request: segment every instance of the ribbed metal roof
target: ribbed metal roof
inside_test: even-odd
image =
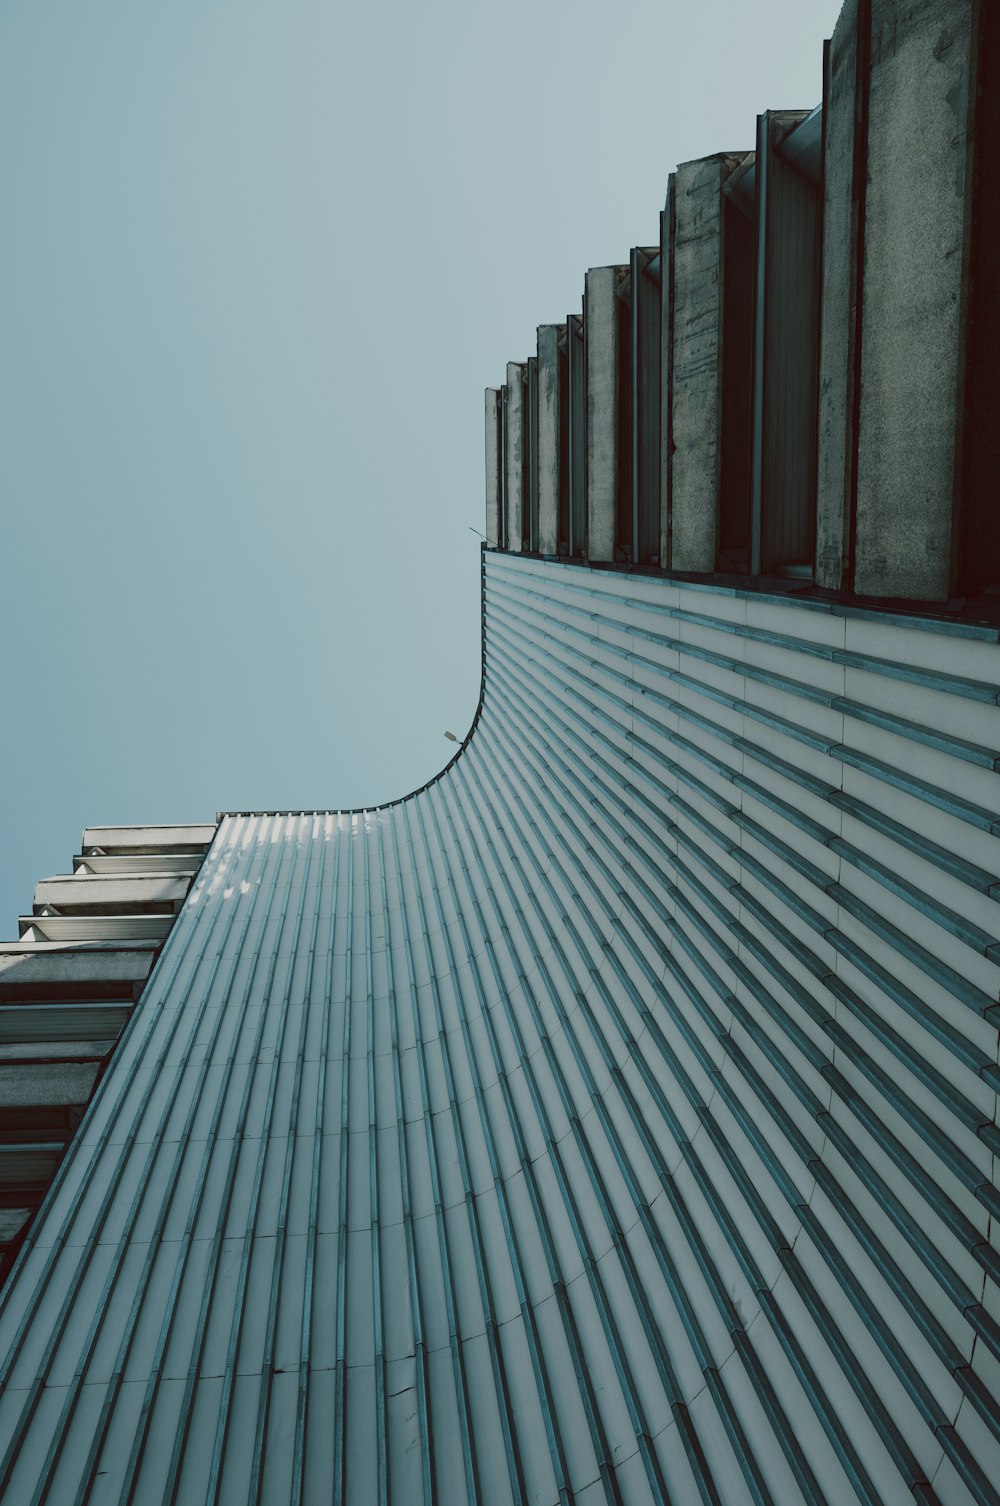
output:
[[[372,812],[227,816],[3,1296],[0,1476],[3,1502],[452,1503],[934,1503],[996,1502],[1000,1466],[997,1133],[1000,656],[995,633],[975,633],[487,554],[485,695],[477,732],[446,774],[413,798]]]

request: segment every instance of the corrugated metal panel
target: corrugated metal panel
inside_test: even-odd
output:
[[[473,738],[446,774],[412,798],[372,812],[227,817],[3,1297],[0,1491],[5,1502],[542,1502],[995,1503],[1000,1464],[997,1148],[1000,655],[995,634],[487,554],[485,703]]]

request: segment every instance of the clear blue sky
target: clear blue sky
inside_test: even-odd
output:
[[[616,6],[509,0],[505,4],[266,0],[8,0],[0,10],[0,176],[3,222],[0,292],[0,472],[2,488],[0,627],[6,657],[0,749],[0,937],[12,938],[38,877],[65,870],[84,824],[210,820],[217,808],[345,806],[394,798],[435,774],[472,721],[479,685],[478,539],[483,510],[483,390],[534,349],[535,327],[579,307],[585,268],[625,259],[630,245],[654,240],[668,173],[678,160],[752,146],[757,111],[813,105],[821,96],[821,56],[841,0],[623,0]]]

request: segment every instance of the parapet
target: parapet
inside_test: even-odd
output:
[[[634,247],[621,265],[586,272],[581,312],[539,327],[536,354],[508,365],[506,383],[487,392],[487,536],[495,547],[622,569],[691,574],[738,583],[759,580],[877,602],[961,603],[978,597],[986,612],[1000,585],[1000,530],[993,520],[993,448],[1000,425],[1000,288],[991,263],[998,240],[991,172],[1000,152],[1000,112],[986,84],[1000,66],[998,8],[955,0],[913,7],[894,0],[848,0],[824,53],[824,100],[813,109],[769,110],[758,116],[754,146],[681,164],[669,176],[659,246]]]

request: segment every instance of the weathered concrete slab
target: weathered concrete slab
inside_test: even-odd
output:
[[[487,388],[485,392],[485,457],[486,479],[486,519],[485,528],[488,546],[495,547],[499,540],[500,518],[501,455],[500,451],[501,437],[501,395],[498,389]]]
[[[127,913],[120,907],[136,905],[154,905],[175,906],[182,902],[189,886],[188,878],[179,876],[124,876],[79,874],[74,876],[60,876],[39,880],[34,895],[35,906],[53,906],[62,912],[105,909],[109,913]]]
[[[662,299],[661,340],[661,478],[661,527],[659,557],[664,568],[671,568],[672,540],[673,373],[674,303],[674,243],[676,232],[676,173],[670,173],[664,207],[660,215],[660,244]]]
[[[719,546],[719,512],[722,475],[723,383],[722,379],[724,292],[723,184],[746,158],[744,154],[723,154],[680,164],[674,176],[673,212],[675,225],[672,254],[673,288],[673,321],[670,430],[671,442],[672,568],[683,571],[715,571]]]
[[[824,82],[824,206],[818,434],[816,583],[833,591],[843,588],[849,566],[853,468],[856,334],[855,326],[860,218],[859,196],[863,191],[863,174],[855,171],[855,119],[858,97],[857,38],[857,0],[846,0],[831,39]]]
[[[505,512],[508,550],[522,552],[525,518],[524,430],[525,420],[524,389],[524,364],[511,362],[507,365],[505,455]]]
[[[585,286],[587,506],[588,559],[598,562],[612,562],[615,557],[615,537],[618,467],[619,417],[617,285],[627,271],[626,267],[608,266],[587,271]]]
[[[632,560],[643,565],[660,564],[661,512],[661,465],[662,443],[661,423],[662,305],[662,259],[659,246],[636,247],[631,251],[631,323],[630,364]]]
[[[966,227],[967,125],[974,7],[962,0],[939,0],[905,8],[889,0],[872,0],[872,24],[863,294],[855,587],[862,594],[930,599],[947,599],[954,580],[953,504],[960,377],[962,286]]]
[[[79,945],[26,943],[0,945],[0,998],[35,998],[100,997],[129,997],[147,978],[152,962],[152,954],[158,943],[149,940],[128,943]]]
[[[558,552],[560,491],[563,484],[561,473],[562,461],[560,431],[561,396],[559,339],[566,326],[551,324],[538,327],[537,350],[538,410],[538,468],[539,552],[554,556]]]
[[[525,406],[522,453],[525,517],[525,529],[523,548],[538,553],[538,537],[539,531],[537,454],[538,440],[538,387],[537,356],[530,356],[525,364],[525,377],[524,398]]]
[[[19,1232],[22,1227],[34,1210],[24,1206],[24,1208],[6,1208],[0,1209],[0,1246],[8,1245]]]
[[[65,1062],[38,1064],[0,1062],[0,1108],[81,1105],[88,1101],[99,1067],[99,1063],[75,1063]]]
[[[101,826],[84,829],[81,848],[85,852],[88,847],[100,847],[111,853],[129,849],[138,853],[159,851],[172,848],[184,851],[191,851],[212,841],[216,830],[215,822],[184,825],[115,826]]]
[[[567,403],[568,437],[567,453],[568,465],[568,552],[571,558],[581,558],[586,552],[586,531],[587,519],[586,496],[586,359],[583,317],[570,313],[567,317]]]

